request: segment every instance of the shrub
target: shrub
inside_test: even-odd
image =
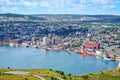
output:
[[[63,76],[63,79],[66,79],[66,76]]]
[[[24,80],[28,80],[26,77]]]
[[[61,75],[64,75],[64,72],[60,71],[55,71]]]
[[[71,76],[71,74],[68,74],[68,76]]]
[[[52,71],[52,69],[49,70]]]
[[[88,79],[89,76],[87,75],[83,75],[82,77],[84,80]]]
[[[103,74],[103,71],[101,71],[101,74]]]
[[[52,75],[51,80],[58,80],[56,77],[55,79]]]

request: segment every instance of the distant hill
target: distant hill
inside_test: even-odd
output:
[[[0,17],[3,19],[8,19],[6,18],[10,19],[9,18],[11,19],[11,17],[13,21],[17,19],[19,20],[23,19],[24,20],[45,20],[45,18],[35,16],[31,15],[16,14],[7,13],[5,14],[0,14]]]
[[[34,16],[40,16],[38,17],[45,16],[43,17],[50,20],[54,20],[53,21],[57,19],[57,20],[62,21],[74,21],[87,22],[120,22],[120,16],[118,15],[84,15],[70,14],[38,14]]]
[[[10,19],[8,18],[12,19],[11,18],[14,20],[18,19],[29,20],[38,20],[47,21],[45,20],[50,21],[57,21],[61,22],[59,21],[69,22],[73,21],[86,22],[112,22],[117,23],[115,22],[120,22],[120,16],[118,15],[84,15],[70,14],[38,14],[30,15],[16,14],[7,13],[5,14],[0,14],[0,19],[2,16],[3,20],[4,18],[8,19],[6,18]]]

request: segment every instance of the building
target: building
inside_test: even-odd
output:
[[[56,38],[54,36],[51,41],[52,46],[53,45],[56,44]]]
[[[11,38],[7,36],[3,37],[3,42],[5,43],[9,43],[11,40]]]
[[[50,45],[50,39],[47,37],[43,37],[43,43],[42,41],[43,46],[47,46]]]
[[[85,48],[92,49],[99,49],[100,48],[100,44],[97,42],[85,42],[84,45]]]
[[[10,40],[9,46],[13,46],[11,47],[15,46],[14,47],[18,45],[18,40]]]

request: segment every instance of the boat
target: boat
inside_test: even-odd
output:
[[[0,42],[0,46],[4,45],[4,42]]]
[[[107,54],[103,56],[104,60],[108,60],[115,61],[115,58],[110,56],[111,55]]]
[[[107,58],[111,58],[109,54],[105,54],[105,55]]]
[[[112,57],[108,54],[106,54],[106,57],[114,61],[115,59],[115,57]]]
[[[104,60],[111,60],[105,56],[103,56]]]
[[[92,56],[92,54],[88,52],[80,52],[80,55],[87,56]]]

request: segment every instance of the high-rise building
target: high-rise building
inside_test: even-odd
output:
[[[56,42],[56,38],[54,36],[51,41],[51,44],[55,44]]]
[[[43,46],[48,46],[50,43],[50,39],[47,37],[43,37]]]

